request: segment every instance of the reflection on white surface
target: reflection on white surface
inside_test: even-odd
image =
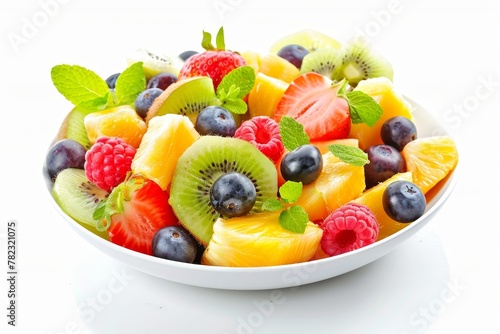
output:
[[[52,323],[55,331],[72,323],[92,333],[162,333],[167,327],[170,332],[182,333],[202,331],[208,333],[276,333],[276,328],[295,333],[304,332],[320,323],[322,327],[317,329],[316,333],[330,333],[338,331],[342,333],[423,333],[441,313],[446,311],[446,305],[455,297],[459,298],[462,287],[449,274],[448,264],[438,236],[430,228],[426,228],[390,254],[375,262],[353,272],[328,280],[314,284],[292,288],[257,291],[234,291],[198,288],[170,282],[139,272],[106,257],[97,262],[95,257],[101,256],[96,252],[89,252],[84,260],[73,266],[71,288],[80,316]]]

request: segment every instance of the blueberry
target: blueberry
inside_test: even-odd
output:
[[[210,190],[210,201],[215,210],[223,216],[228,218],[242,216],[248,213],[253,207],[256,201],[256,190],[252,181],[246,176],[240,173],[234,172],[224,174],[215,181]]]
[[[415,140],[417,137],[417,130],[415,124],[409,119],[405,117],[401,116],[396,116],[389,119],[384,122],[381,128],[381,137],[385,145],[386,144],[395,147],[398,151],[402,151],[405,145],[411,141]]]
[[[217,135],[225,137],[233,137],[236,130],[236,124],[234,118],[230,112],[224,108],[217,106],[210,106],[203,109],[199,114],[195,123],[195,128],[200,135]]]
[[[383,207],[388,216],[394,220],[403,223],[409,223],[414,221],[421,217],[425,211],[426,207],[426,199],[420,188],[413,183],[408,181],[398,180],[388,185],[383,194]]]
[[[406,164],[404,158],[398,150],[389,145],[382,144],[372,146],[367,149],[367,152],[369,163],[364,166],[366,187],[370,188],[388,179],[394,175],[406,171]]]
[[[71,139],[62,139],[51,146],[47,154],[45,165],[51,179],[54,179],[61,170],[68,168],[73,168],[84,169],[86,149],[83,145],[76,141]]]
[[[155,233],[152,242],[153,255],[157,257],[179,262],[193,263],[197,256],[198,244],[192,235],[185,229],[181,226],[169,226],[161,229]]]
[[[303,59],[309,52],[306,48],[300,45],[295,44],[291,44],[283,47],[277,52],[277,55],[285,59],[291,63],[299,69],[301,68],[302,63]]]
[[[283,177],[286,181],[302,182],[304,184],[309,184],[316,180],[321,173],[323,165],[322,156],[318,148],[311,144],[307,144],[298,147],[284,156],[280,164],[280,170]]]
[[[177,76],[171,73],[167,72],[163,72],[154,76],[150,79],[149,80],[147,84],[147,89],[152,88],[158,88],[162,90],[166,90],[170,85],[176,82],[177,82],[178,78]]]
[[[184,61],[185,61],[190,57],[193,55],[197,54],[198,52],[196,51],[189,50],[185,51],[179,54],[179,58],[183,60]]]
[[[120,74],[121,73],[116,73],[111,75],[105,80],[107,84],[110,89],[115,89],[116,83],[117,80]]]
[[[163,90],[162,90],[158,88],[149,88],[140,93],[137,97],[134,104],[135,104],[135,109],[138,115],[143,118],[146,118],[148,112],[155,99],[162,94]]]

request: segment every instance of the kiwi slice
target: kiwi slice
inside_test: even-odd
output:
[[[146,119],[147,123],[152,117],[167,114],[180,114],[189,117],[194,125],[199,112],[208,106],[221,104],[217,98],[212,81],[209,77],[200,76],[183,79],[171,85],[159,96],[155,100],[149,110]]]
[[[333,75],[337,69],[340,65],[340,59],[341,61],[339,50],[334,48],[322,48],[324,49],[319,49],[308,54],[303,58],[301,69],[301,73],[314,72],[321,74],[331,79]]]
[[[55,141],[58,141],[64,139],[72,139],[78,142],[83,145],[87,149],[89,149],[91,145],[84,125],[84,120],[85,116],[91,112],[81,109],[74,107],[66,116],[62,123],[56,136]]]
[[[325,34],[315,30],[311,29],[303,29],[305,30],[300,30],[279,39],[271,46],[270,51],[272,53],[276,53],[283,47],[292,44],[297,44],[302,46],[310,52],[320,49],[330,47],[336,49],[340,49],[342,45],[339,41]]]
[[[172,56],[159,52],[149,50],[144,48],[141,48],[136,50],[127,57],[127,61],[129,65],[133,64],[137,62],[143,62],[143,67],[145,75],[148,80],[154,76],[160,73],[164,72],[168,72],[178,76],[180,70],[184,62],[177,56]]]
[[[245,140],[230,137],[208,136],[201,137],[184,152],[179,159],[174,174],[171,186],[169,202],[182,225],[190,231],[201,244],[207,245],[213,233],[213,225],[220,216],[210,204],[210,190],[213,184],[221,175],[231,172],[238,172],[247,176],[254,184],[257,192],[256,202],[250,213],[261,211],[263,203],[270,198],[276,198],[278,189],[277,184],[277,172],[273,163],[253,145]]]
[[[52,195],[56,202],[63,211],[81,225],[99,236],[107,238],[107,233],[96,230],[97,221],[93,219],[93,214],[97,206],[100,202],[108,197],[109,193],[99,188],[88,180],[85,175],[85,171],[81,169],[71,168],[67,168],[58,173],[52,189]]]
[[[391,63],[378,52],[372,48],[371,44],[367,38],[363,36],[356,36],[345,44],[341,51],[341,63],[336,72],[333,79],[339,81],[343,79],[347,80],[351,86],[355,87],[361,80],[378,77],[386,77],[392,81],[393,77],[393,69]]]

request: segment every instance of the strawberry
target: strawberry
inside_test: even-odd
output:
[[[288,87],[278,105],[274,115],[275,120],[279,122],[282,116],[287,115],[292,117],[304,126],[304,129],[311,140],[322,140],[343,139],[348,137],[351,126],[351,120],[348,102],[338,94],[341,84],[337,84],[323,75],[313,72],[308,72],[294,79]]]
[[[134,175],[113,189],[109,196],[96,210],[94,217],[101,220],[102,225],[99,228],[107,231],[111,242],[129,249],[142,253],[152,255],[152,241],[155,234],[158,230],[164,227],[174,225],[178,225],[178,221],[168,201],[170,195],[154,182],[139,175]]]
[[[204,31],[203,34],[202,47],[207,51],[196,54],[188,58],[181,69],[179,74],[178,81],[189,77],[202,76],[207,76],[212,78],[215,90],[224,76],[234,69],[246,65],[246,62],[242,56],[237,53],[231,51],[225,50],[224,35],[223,28],[221,27],[218,32],[216,38],[216,47],[213,46],[211,42],[212,37],[210,33]]]

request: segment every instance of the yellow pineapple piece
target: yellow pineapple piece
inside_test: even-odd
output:
[[[384,77],[372,78],[360,81],[354,91],[361,91],[370,96],[379,104],[383,111],[383,113],[377,122],[371,127],[364,123],[358,124],[352,124],[349,137],[358,139],[360,148],[364,150],[373,145],[383,144],[380,133],[382,125],[386,120],[395,116],[402,116],[408,118],[413,121],[413,116],[411,112],[411,105],[404,98],[401,94],[394,89],[392,81]]]
[[[256,76],[259,71],[260,66],[262,58],[260,54],[259,53],[255,51],[248,50],[246,51],[240,52],[240,54],[244,59],[247,65],[252,67],[254,69]]]
[[[397,232],[407,226],[409,225],[405,223],[400,223],[390,218],[385,212],[383,205],[383,199],[382,201],[383,194],[388,185],[397,180],[413,181],[411,172],[407,172],[403,173],[399,173],[394,175],[385,181],[367,190],[360,196],[352,201],[356,203],[368,206],[375,216],[380,227],[377,241],[385,238]]]
[[[281,57],[275,54],[268,54],[261,59],[259,71],[264,74],[271,77],[279,79],[288,83],[292,82],[294,79],[300,75],[300,70],[288,61]]]
[[[360,196],[365,188],[364,167],[346,163],[334,156],[330,151],[322,155],[323,159],[323,169],[319,177],[312,183],[304,186],[302,193],[296,204],[302,206],[308,214],[311,221],[318,221],[327,217],[329,213],[337,209],[344,204]]]
[[[167,114],[160,116],[156,116],[149,121],[148,128],[138,149],[131,165],[133,173],[140,173],[147,178],[152,180],[158,184],[163,190],[167,189],[171,181],[178,159],[189,146],[199,138],[199,134],[195,129],[190,119],[186,116],[175,114]]]
[[[249,113],[251,117],[262,116],[267,116],[272,118],[278,104],[289,85],[288,83],[280,79],[271,77],[262,73],[257,73],[255,83],[253,88],[248,95],[248,101]]]
[[[90,113],[84,117],[84,125],[91,145],[93,145],[98,138],[103,136],[110,137],[118,137],[120,138],[135,148],[139,147],[143,136],[147,129],[147,125],[131,106],[126,105],[116,107]]]
[[[313,223],[309,222],[304,233],[295,233],[282,228],[278,219],[280,211],[259,213],[228,219],[218,219],[213,226],[213,235],[202,257],[202,264],[216,266],[249,267],[271,266],[298,263],[308,261],[316,252],[323,233],[322,229]]]

